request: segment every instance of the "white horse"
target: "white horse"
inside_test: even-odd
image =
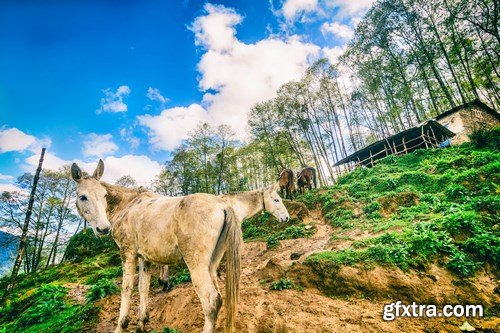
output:
[[[233,332],[235,328],[236,305],[239,291],[241,230],[240,225],[242,219],[265,209],[281,221],[289,220],[289,215],[278,194],[276,185],[268,189],[218,197],[207,194],[195,194],[183,197],[166,197],[146,191],[134,190],[108,184],[100,181],[105,166],[100,159],[98,165],[92,176],[84,175],[80,168],[74,163],[71,168],[72,177],[77,184],[76,188],[77,198],[76,204],[79,214],[90,224],[96,235],[105,235],[111,233],[121,252],[123,275],[120,312],[115,333],[122,332],[128,325],[128,315],[135,271],[139,263],[139,283],[140,305],[138,326],[135,332],[143,332],[148,318],[147,306],[150,281],[150,262],[166,265],[184,260],[190,272],[192,281],[203,308],[205,319],[203,333],[214,332],[217,318],[222,302],[217,283],[217,269],[225,252],[226,254],[226,303],[227,313],[225,326],[226,332]]]

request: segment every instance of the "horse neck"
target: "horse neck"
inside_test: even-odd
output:
[[[101,183],[106,189],[108,194],[106,198],[107,202],[107,206],[106,213],[109,220],[113,227],[118,220],[121,220],[117,218],[123,210],[129,206],[128,204],[141,194],[139,191],[125,188],[120,186],[112,185],[105,183]]]
[[[261,191],[248,191],[229,195],[230,200],[233,204],[232,207],[235,211],[240,221],[253,216],[261,212],[264,208],[263,200],[263,196]]]

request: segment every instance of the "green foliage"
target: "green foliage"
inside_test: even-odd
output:
[[[489,130],[481,129],[474,132],[469,136],[471,142],[475,147],[480,148],[488,148],[496,150],[500,150],[500,126],[497,126]]]
[[[246,240],[261,240],[266,241],[267,249],[272,249],[278,247],[280,240],[293,239],[307,237],[311,236],[316,232],[316,228],[307,226],[298,219],[296,218],[292,218],[287,222],[280,222],[267,212],[252,218],[245,220],[242,225],[243,237]]]
[[[291,280],[287,278],[280,278],[279,280],[271,283],[270,288],[271,290],[275,290],[280,291],[287,289],[294,289],[295,287],[295,283]]]
[[[452,256],[446,264],[446,267],[451,270],[463,277],[467,277],[473,275],[477,267],[475,262],[466,254],[462,252],[456,251]]]
[[[92,302],[103,298],[108,295],[115,294],[119,292],[119,288],[115,285],[114,281],[106,278],[102,278],[95,284],[90,288],[87,294],[86,298],[87,302]]]
[[[490,232],[484,232],[473,236],[467,239],[463,244],[465,250],[472,255],[476,256],[477,259],[485,261],[490,261],[496,266],[500,265],[500,237]]]
[[[446,195],[447,199],[452,200],[458,201],[462,201],[468,197],[469,193],[469,191],[462,185],[450,185],[446,190]]]
[[[110,251],[117,250],[117,246],[111,237],[96,237],[91,229],[86,229],[73,236],[68,243],[65,252],[65,259],[71,261],[81,261],[85,258],[94,256],[101,253]]]
[[[280,243],[278,239],[274,236],[269,236],[266,242],[267,249],[273,249],[279,246]]]
[[[500,263],[500,241],[497,229],[500,216],[500,151],[479,149],[465,145],[446,149],[424,150],[401,156],[388,156],[369,169],[358,169],[341,178],[335,186],[325,189],[321,196],[322,210],[325,220],[337,228],[334,241],[341,241],[352,234],[351,229],[359,229],[373,234],[385,230],[384,234],[352,242],[351,247],[338,251],[328,251],[314,254],[305,261],[318,267],[372,264],[397,266],[402,269],[421,268],[436,260],[446,263],[446,267],[460,276],[469,276],[486,262],[496,265]]]
[[[190,274],[188,269],[186,268],[188,267],[182,267],[176,271],[172,274],[170,276],[170,283],[174,286],[183,283],[190,282],[191,280]]]
[[[376,201],[373,202],[365,206],[363,210],[366,215],[371,214],[375,212],[378,212],[380,208],[380,203]]]
[[[321,196],[318,195],[318,191],[314,189],[310,191],[306,191],[303,195],[299,195],[294,199],[305,204],[308,209],[315,209],[321,202]]]
[[[0,309],[0,331],[17,333],[18,332],[36,333],[40,332],[61,333],[81,332],[83,328],[96,318],[97,310],[91,305],[85,306],[71,303],[65,299],[67,291],[67,289],[59,285],[47,284],[23,297],[11,299]]]

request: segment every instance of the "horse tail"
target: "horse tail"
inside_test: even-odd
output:
[[[314,188],[317,189],[317,184],[316,169],[312,167],[311,166],[313,178]]]
[[[233,209],[228,206],[224,211],[224,224],[212,256],[212,263],[216,261],[218,256],[225,247],[226,251],[226,286],[225,290],[226,296],[226,315],[225,332],[230,333],[235,331],[236,308],[239,295],[239,288],[241,265],[241,257],[240,250],[242,239],[242,232],[237,218]]]

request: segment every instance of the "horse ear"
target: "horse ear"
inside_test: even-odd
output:
[[[82,177],[82,172],[81,170],[76,163],[73,163],[71,167],[71,175],[73,180],[78,183],[79,182],[81,181]]]
[[[102,177],[104,170],[104,164],[101,158],[98,163],[97,167],[94,172],[93,175],[94,178],[98,180]]]
[[[276,182],[271,188],[272,191],[277,192],[281,189],[280,188],[279,182]]]

